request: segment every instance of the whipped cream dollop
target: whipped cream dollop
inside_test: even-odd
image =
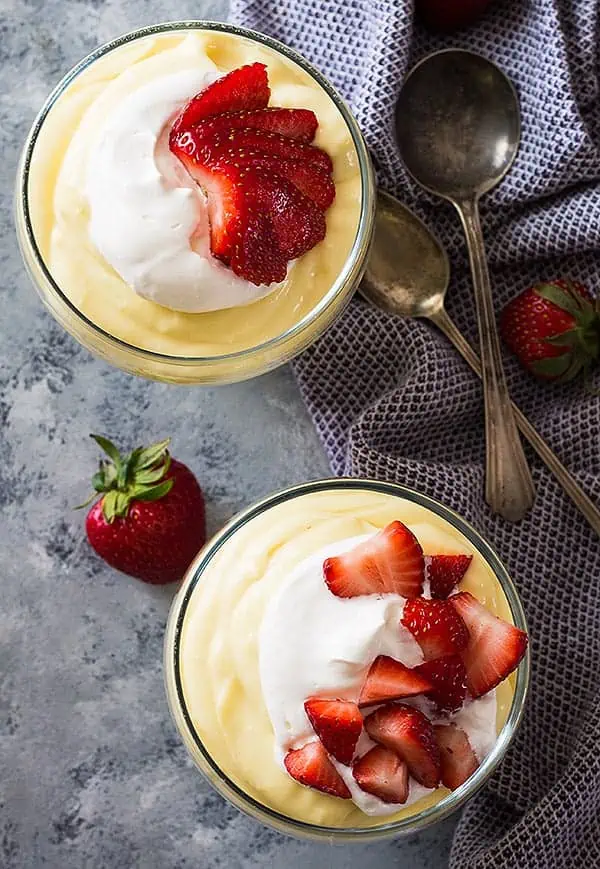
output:
[[[204,194],[169,149],[168,136],[170,122],[189,99],[220,77],[221,73],[190,69],[160,77],[130,93],[106,119],[89,154],[86,181],[86,195],[90,210],[89,232],[92,241],[107,262],[138,295],[167,308],[190,313],[205,312],[249,304],[269,294],[277,285],[257,286],[237,276],[210,254],[208,214]]]
[[[412,668],[423,662],[423,654],[412,634],[400,624],[406,599],[395,594],[339,598],[330,592],[323,578],[323,561],[328,557],[339,555],[368,539],[368,535],[336,542],[308,557],[288,576],[267,606],[260,629],[259,642],[259,667],[263,696],[274,732],[276,762],[285,769],[283,761],[287,752],[316,738],[304,709],[307,697],[318,696],[356,701],[370,665],[378,655],[387,655]],[[451,719],[468,734],[472,747],[481,762],[496,742],[496,699],[493,691],[476,700],[468,700]],[[431,792],[411,778],[408,800],[402,805],[386,803],[360,789],[353,777],[351,768],[332,760],[351,792],[353,801],[365,814],[376,816],[393,814]],[[431,702],[424,696],[401,701],[419,707],[434,723],[438,720]],[[363,755],[374,744],[363,730],[357,746],[357,755]]]

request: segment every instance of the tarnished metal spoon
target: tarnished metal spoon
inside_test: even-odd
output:
[[[444,303],[449,280],[450,268],[446,253],[437,239],[423,223],[405,206],[389,194],[379,191],[377,205],[374,239],[361,291],[366,299],[390,314],[406,318],[420,317],[429,319],[443,332],[477,375],[481,377],[481,366],[479,358],[445,310]],[[545,441],[519,409],[512,403],[512,410],[519,429],[595,531],[600,537],[600,512]]]
[[[477,54],[452,49],[431,54],[416,65],[405,80],[396,105],[396,134],[401,156],[408,171],[422,187],[452,203],[459,213],[465,231],[471,266],[481,349],[486,423],[486,500],[493,511],[512,521],[522,518],[531,507],[534,499],[534,486],[514,419],[503,368],[478,209],[479,198],[498,184],[514,162],[520,139],[520,113],[517,95],[510,81],[494,64]]]

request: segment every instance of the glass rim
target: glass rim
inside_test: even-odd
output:
[[[135,354],[149,361],[179,365],[212,365],[230,362],[235,363],[259,354],[272,351],[303,334],[333,306],[345,289],[351,292],[362,274],[374,227],[375,187],[374,173],[366,143],[357,122],[345,101],[325,76],[296,50],[267,35],[251,29],[224,22],[199,19],[170,21],[135,29],[98,46],[67,72],[50,93],[32,124],[26,139],[17,173],[16,204],[22,215],[26,241],[33,257],[50,289],[70,310],[82,324],[103,340],[126,352]],[[361,184],[361,205],[357,229],[347,260],[329,290],[303,318],[282,333],[245,349],[213,356],[187,356],[162,353],[132,344],[101,328],[79,310],[55,280],[40,251],[33,227],[29,205],[29,187],[30,167],[36,144],[46,118],[56,103],[75,79],[96,61],[113,51],[136,40],[178,30],[202,30],[228,33],[259,43],[291,60],[315,80],[331,99],[347,127],[357,154]]]
[[[314,824],[289,817],[248,794],[226,774],[212,758],[195,728],[186,705],[181,678],[179,654],[182,629],[190,599],[205,569],[224,544],[242,527],[259,515],[286,501],[312,493],[329,490],[367,490],[400,497],[427,508],[457,528],[481,554],[492,570],[507,600],[514,625],[527,632],[527,622],[516,587],[496,552],[474,527],[453,510],[432,498],[404,485],[365,478],[340,477],[317,480],[292,486],[269,495],[235,515],[203,548],[192,563],[172,604],[165,633],[164,656],[165,680],[168,703],[174,722],[196,766],[220,794],[245,813],[279,831],[302,838],[343,842],[364,842],[410,834],[420,831],[448,817],[485,785],[505,755],[523,715],[530,677],[530,652],[529,647],[516,672],[516,684],[509,713],[493,748],[467,782],[435,804],[414,815],[372,827],[333,827]],[[194,749],[199,752],[206,769],[198,761],[181,727],[180,715]]]

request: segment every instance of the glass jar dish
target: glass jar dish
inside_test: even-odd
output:
[[[15,202],[15,216],[18,240],[27,270],[43,302],[55,318],[72,336],[93,353],[125,371],[158,380],[176,383],[212,384],[239,381],[261,374],[288,361],[316,340],[343,311],[362,277],[372,237],[375,205],[375,180],[367,148],[359,128],[348,107],[323,75],[294,50],[262,34],[220,22],[184,21],[159,24],[131,32],[100,47],[75,66],[54,89],[34,122],[25,144],[18,169]],[[286,64],[295,66],[325,93],[347,129],[354,152],[360,179],[360,203],[357,209],[357,225],[348,253],[335,278],[327,282],[325,291],[311,304],[304,300],[296,306],[298,313],[296,318],[286,315],[285,327],[277,334],[269,334],[250,346],[237,347],[232,351],[194,355],[158,351],[124,339],[100,325],[82,311],[52,273],[41,251],[32,208],[32,179],[41,156],[40,138],[50,134],[54,112],[70,89],[83,86],[94,64],[110,62],[113,53],[123,49],[134,50],[139,40],[184,36],[193,32],[228,35],[233,38],[250,41],[261,49],[272,51]],[[259,302],[238,310],[248,317]],[[260,316],[267,323],[269,312]]]
[[[166,629],[164,666],[167,697],[174,721],[196,766],[220,794],[245,813],[280,832],[301,838],[329,842],[361,842],[415,833],[443,819],[460,807],[486,783],[504,756],[514,736],[523,712],[529,681],[529,654],[510,677],[510,689],[495,744],[476,771],[463,786],[443,797],[437,802],[398,819],[375,821],[375,825],[327,826],[286,815],[246,791],[239,772],[225,771],[215,759],[214,740],[212,752],[206,747],[213,737],[205,730],[204,738],[197,723],[198,701],[190,692],[190,675],[182,675],[182,660],[191,660],[183,651],[194,623],[194,594],[196,590],[196,612],[207,603],[204,594],[215,595],[207,571],[225,569],[233,547],[237,564],[261,564],[264,554],[262,536],[267,514],[269,527],[281,526],[292,539],[310,524],[304,512],[311,498],[310,511],[316,525],[335,501],[340,515],[348,515],[347,508],[358,503],[357,510],[380,510],[374,500],[393,499],[385,507],[386,512],[409,509],[416,517],[414,523],[432,515],[438,525],[456,530],[471,551],[477,551],[487,566],[493,583],[489,588],[500,589],[504,612],[518,628],[527,631],[524,613],[514,584],[496,554],[478,532],[457,514],[433,499],[403,486],[369,480],[338,478],[307,483],[273,494],[234,517],[203,549],[192,564],[172,605]],[[206,664],[216,645],[234,661],[244,660],[245,667],[250,658],[240,654],[240,648],[228,648],[228,640],[215,635],[212,611],[208,615],[207,633],[191,653],[199,664],[193,678],[208,684],[219,667]],[[239,635],[246,626],[235,623],[239,602],[234,607],[226,589],[222,591],[221,610]],[[255,729],[253,749],[263,762],[261,770],[263,776],[265,754],[258,745]],[[269,539],[268,554],[278,549],[276,536]],[[260,621],[248,632],[258,636]],[[228,745],[235,744],[235,735],[229,734]],[[236,708],[236,720],[244,718]]]

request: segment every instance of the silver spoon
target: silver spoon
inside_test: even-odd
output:
[[[480,360],[445,310],[444,302],[449,280],[450,268],[446,253],[439,242],[430,231],[411,211],[390,195],[379,190],[373,244],[361,288],[362,294],[371,302],[388,313],[407,318],[417,317],[428,318],[443,332],[478,376],[482,376]],[[513,403],[512,408],[515,420],[520,430],[595,531],[600,537],[600,511],[582,489],[545,441],[518,408]]]
[[[466,235],[474,287],[482,361],[486,428],[486,500],[493,511],[512,521],[520,520],[531,507],[534,499],[534,485],[515,423],[503,368],[478,209],[478,198],[499,183],[514,162],[520,139],[520,115],[518,99],[512,84],[496,66],[481,56],[460,50],[446,50],[429,55],[414,67],[405,81],[396,105],[396,133],[401,156],[410,174],[425,189],[451,202],[459,212]]]

